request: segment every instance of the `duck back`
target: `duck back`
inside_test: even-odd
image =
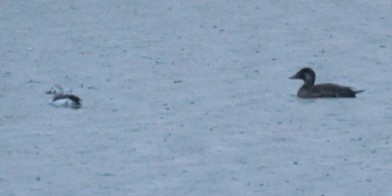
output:
[[[361,91],[355,91],[350,88],[350,87],[338,85],[337,84],[325,83],[326,84],[321,84],[309,86],[304,85],[299,89],[298,94],[297,92],[298,97],[305,98],[355,98],[357,93],[363,92]]]

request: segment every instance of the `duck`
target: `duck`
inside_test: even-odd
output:
[[[350,87],[340,85],[331,83],[315,84],[316,75],[314,71],[309,67],[305,67],[300,70],[294,75],[289,78],[292,79],[300,79],[304,81],[304,83],[300,89],[298,90],[297,95],[300,98],[355,98],[357,94],[362,92],[365,90],[359,90],[355,91]]]
[[[75,95],[68,93],[64,93],[64,91],[61,85],[55,85],[55,87],[52,87],[48,92],[47,90],[46,94],[53,94],[53,97],[50,103],[50,104],[54,106],[58,106],[75,109],[78,109],[82,107],[82,99]],[[69,90],[69,92],[72,92],[72,90]]]

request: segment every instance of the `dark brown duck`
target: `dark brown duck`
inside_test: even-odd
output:
[[[355,98],[356,94],[362,92],[363,92],[363,90],[355,91],[350,88],[350,87],[329,83],[320,84],[314,85],[316,77],[315,72],[310,68],[303,68],[290,78],[291,79],[300,79],[304,81],[304,83],[302,87],[298,90],[297,95],[298,97],[303,98]]]

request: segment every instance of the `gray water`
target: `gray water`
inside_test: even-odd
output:
[[[245,1],[241,2],[213,1],[118,1],[72,1],[68,2],[42,1],[3,1],[0,10],[0,158],[0,195],[388,195],[392,194],[390,186],[392,170],[391,131],[391,77],[392,19],[390,13],[391,2],[385,1],[325,2],[301,1]],[[287,79],[304,66],[313,68],[317,75],[316,83],[331,82],[366,90],[354,99],[328,99],[304,100],[296,98],[296,93],[302,82]],[[81,110],[51,107],[48,103],[51,97],[44,93],[57,83],[69,88],[85,102]]]

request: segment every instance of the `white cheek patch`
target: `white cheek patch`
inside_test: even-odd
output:
[[[71,89],[65,89],[60,85],[55,85],[54,87],[50,87],[52,88],[45,93],[50,94],[54,94],[52,95],[61,94],[71,94],[73,90]]]
[[[305,81],[311,81],[312,80],[312,76],[308,73],[305,73]]]

